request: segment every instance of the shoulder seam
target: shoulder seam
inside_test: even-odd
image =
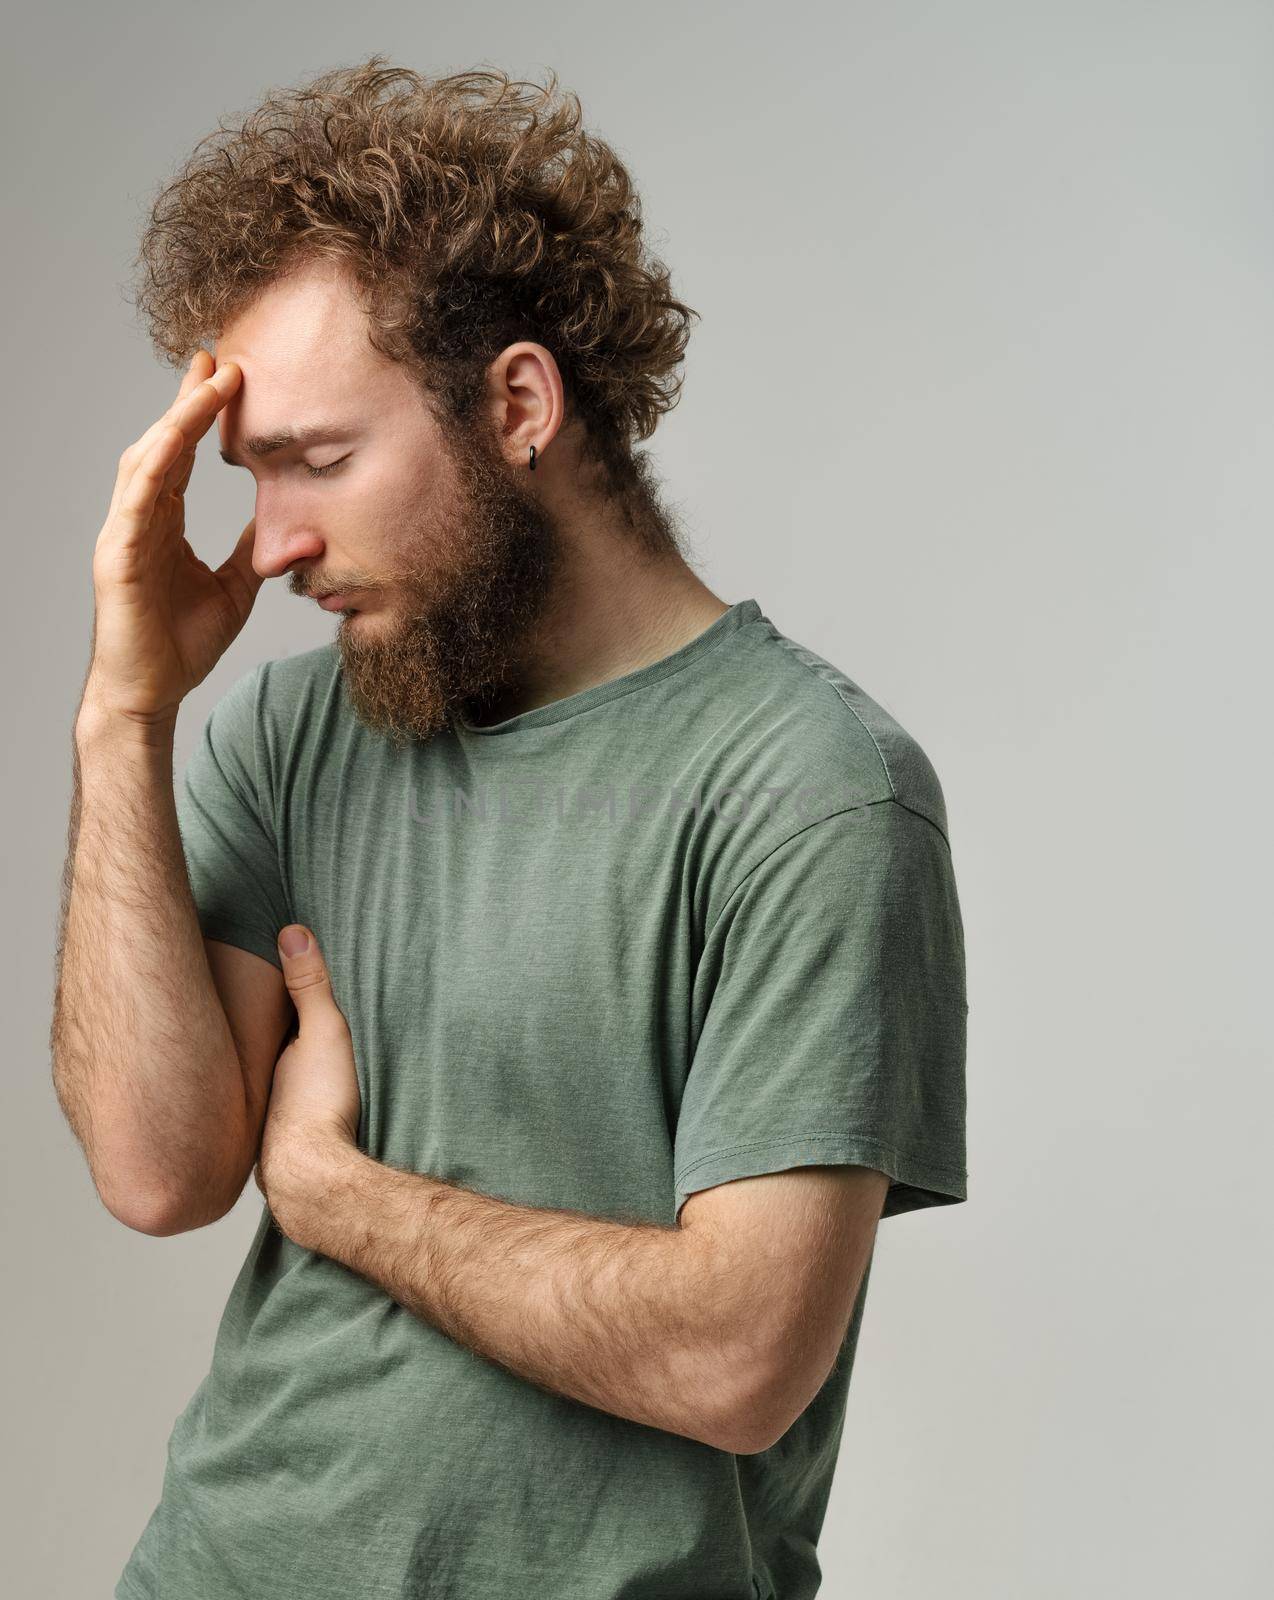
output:
[[[751,866],[725,896],[717,915],[704,933],[705,942],[710,936],[731,902],[754,873],[776,853],[806,832],[840,816],[882,805],[894,805],[925,823],[936,832],[949,853],[950,844],[944,831],[926,814],[892,797],[887,797],[879,800],[866,802],[861,805],[843,807],[805,824],[775,844]]]
[[[893,799],[898,800],[897,790],[887,759],[874,732],[838,684],[816,665],[815,660],[819,661],[838,677],[845,677],[841,671],[802,645],[784,635],[770,621],[769,625],[771,637],[796,660],[799,665],[829,687],[869,737],[880,762]]]

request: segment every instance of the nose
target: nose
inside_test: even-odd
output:
[[[281,505],[269,512],[262,506],[262,497],[258,496],[252,563],[254,571],[263,578],[280,577],[299,561],[313,560],[323,553],[326,543],[319,534],[290,517],[286,507]]]

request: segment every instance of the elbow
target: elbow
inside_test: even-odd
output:
[[[208,1226],[228,1213],[237,1196],[227,1201],[205,1194],[201,1196],[175,1194],[170,1191],[131,1186],[117,1190],[98,1185],[99,1196],[110,1214],[130,1230],[152,1237],[168,1237]]]
[[[188,1230],[180,1208],[174,1205],[169,1197],[136,1190],[127,1191],[117,1195],[99,1187],[99,1196],[106,1208],[114,1218],[132,1231],[155,1237],[164,1237]]]
[[[154,1237],[166,1237],[189,1230],[190,1226],[181,1208],[168,1197],[134,1190],[117,1195],[99,1190],[99,1195],[110,1214],[131,1231]]]
[[[706,1441],[718,1449],[734,1455],[754,1455],[766,1451],[784,1435],[796,1417],[786,1415],[781,1408],[781,1398],[776,1384],[759,1377],[756,1381],[745,1386],[741,1394],[736,1392],[719,1417],[711,1436]]]
[[[176,1175],[130,1161],[127,1166],[117,1163],[104,1172],[99,1163],[92,1165],[92,1175],[100,1199],[112,1216],[131,1230],[153,1237],[167,1237],[209,1226],[230,1213],[240,1197],[255,1160],[235,1151],[208,1152],[200,1170],[192,1170],[190,1161],[182,1162],[183,1171]]]
[[[736,1455],[755,1455],[769,1450],[788,1430],[793,1419],[776,1422],[768,1414],[754,1409],[732,1419],[732,1425],[720,1434],[716,1447]]]
[[[736,1385],[732,1402],[720,1418],[712,1442],[718,1448],[737,1455],[754,1455],[768,1450],[778,1443],[806,1410],[830,1374],[833,1363],[829,1362],[817,1368],[793,1361],[790,1347],[785,1345],[770,1361],[752,1366],[749,1381]]]
[[[716,1430],[709,1442],[717,1449],[730,1454],[743,1456],[758,1454],[768,1450],[787,1431],[785,1427],[771,1427],[757,1411],[749,1411],[730,1417]]]

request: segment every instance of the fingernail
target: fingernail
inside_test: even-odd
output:
[[[292,925],[284,929],[279,938],[279,946],[283,954],[289,956],[297,956],[308,950],[310,942],[308,933],[304,928]]]

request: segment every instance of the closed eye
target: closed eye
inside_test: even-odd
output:
[[[316,478],[324,477],[331,473],[349,458],[348,454],[330,463],[319,466],[305,464],[305,469],[310,476]]]

